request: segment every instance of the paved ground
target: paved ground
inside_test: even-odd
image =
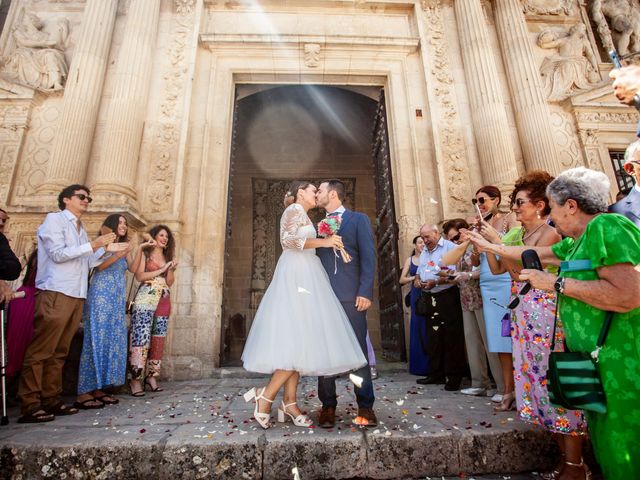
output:
[[[314,478],[441,478],[528,479],[538,477],[533,472],[549,468],[555,455],[549,436],[539,429],[524,424],[517,419],[515,412],[494,414],[489,398],[470,397],[443,391],[441,386],[418,387],[414,377],[403,373],[387,373],[375,382],[377,401],[375,406],[380,422],[379,428],[365,430],[349,425],[356,406],[351,384],[345,379],[339,379],[339,422],[334,429],[302,428],[280,423],[265,431],[251,418],[252,404],[245,403],[241,395],[248,387],[263,383],[262,379],[231,377],[164,384],[166,391],[139,398],[123,395],[120,404],[57,419],[52,423],[37,425],[16,424],[18,413],[15,407],[10,410],[11,425],[0,427],[0,477],[8,478],[292,478],[291,469],[298,466],[302,480]],[[304,379],[301,386],[301,408],[315,415],[319,407],[314,379]]]

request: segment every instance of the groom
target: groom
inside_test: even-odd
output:
[[[362,213],[346,210],[342,203],[345,196],[345,185],[339,180],[333,179],[321,183],[316,195],[317,206],[325,209],[328,216],[341,216],[341,227],[337,234],[341,236],[345,248],[352,258],[351,263],[344,263],[340,255],[336,258],[332,248],[318,248],[317,253],[329,277],[333,290],[340,301],[348,317],[364,355],[368,360],[366,339],[367,331],[366,311],[372,304],[375,267],[376,263],[374,241],[368,217]],[[353,421],[356,425],[377,426],[377,419],[373,410],[374,394],[370,369],[368,363],[353,373],[363,379],[361,387],[355,389],[358,406],[358,415]],[[318,377],[318,393],[323,406],[319,418],[319,427],[332,428],[335,424],[335,412],[337,404],[335,377]]]

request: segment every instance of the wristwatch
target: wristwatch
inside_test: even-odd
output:
[[[560,294],[564,294],[565,286],[565,282],[566,278],[559,275],[554,284],[554,290]]]

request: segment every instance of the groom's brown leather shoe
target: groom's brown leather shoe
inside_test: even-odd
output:
[[[333,428],[336,422],[335,407],[322,407],[319,417],[318,423],[321,428]]]
[[[352,423],[355,425],[367,427],[374,427],[378,425],[378,421],[373,409],[369,408],[358,408],[358,412],[357,416],[353,419]]]

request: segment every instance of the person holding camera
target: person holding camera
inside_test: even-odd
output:
[[[159,392],[163,390],[157,383],[160,372],[170,313],[171,312],[170,289],[175,280],[175,273],[178,263],[175,259],[175,240],[169,227],[165,225],[156,225],[150,229],[148,233],[155,243],[144,250],[145,257],[138,267],[134,277],[141,283],[134,300],[131,325],[129,361],[130,381],[130,392],[132,396],[139,397],[144,396],[145,387],[149,387],[152,392]]]

